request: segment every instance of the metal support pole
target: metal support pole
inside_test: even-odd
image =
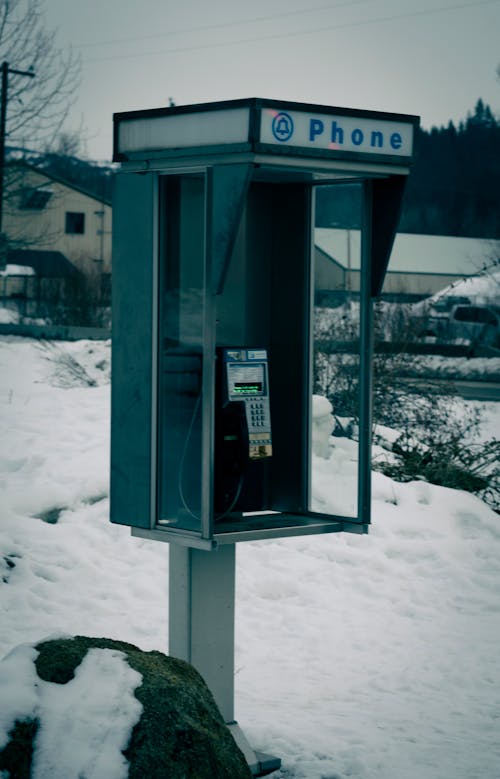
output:
[[[235,591],[235,545],[222,546],[218,551],[211,553],[170,543],[169,586],[169,654],[191,663],[201,674],[209,687],[226,722],[234,720],[234,615]]]
[[[373,369],[372,365],[373,357],[373,306],[371,294],[373,221],[372,217],[373,201],[373,186],[371,181],[365,181],[363,192],[362,259],[360,293],[360,405],[361,409],[359,431],[359,457],[360,471],[358,479],[358,514],[361,518],[370,516],[371,506],[371,470]]]
[[[234,718],[234,635],[235,611],[235,544],[220,546],[216,551],[208,552],[171,543],[169,563],[169,654],[191,663],[204,678],[235,740],[245,757],[253,776],[264,776],[278,769],[281,764],[281,759],[255,752],[249,744]]]

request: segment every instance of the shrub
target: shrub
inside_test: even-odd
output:
[[[373,371],[373,419],[375,425],[384,425],[400,432],[393,444],[382,439],[377,442],[392,452],[390,461],[375,460],[372,466],[397,480],[423,479],[435,484],[468,491],[479,496],[495,510],[500,512],[500,441],[494,438],[484,442],[478,441],[481,414],[457,399],[453,383],[440,381],[410,384],[402,378],[418,358],[404,352],[404,344],[412,341],[412,321],[397,315],[392,323],[392,341],[401,344],[400,350],[389,353],[375,353]],[[352,437],[356,435],[359,412],[359,377],[358,338],[354,315],[345,309],[330,317],[332,325],[328,338],[324,328],[316,330],[314,392],[325,396],[332,403],[335,416],[344,433],[350,429]],[[381,339],[387,340],[391,322],[386,309],[375,308],[375,347]],[[353,421],[347,426],[343,417]]]

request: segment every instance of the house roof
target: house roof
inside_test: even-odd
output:
[[[66,187],[74,190],[86,196],[91,198],[97,202],[110,206],[112,205],[111,199],[98,196],[92,191],[75,183],[54,174],[48,170],[40,166],[27,161],[23,159],[19,160],[15,160],[9,161],[9,165],[14,166],[22,166]]]
[[[463,277],[475,275],[500,257],[500,241],[483,239],[401,233],[397,233],[395,239],[387,272],[457,276]],[[335,228],[316,228],[314,234],[316,246],[330,258],[346,269],[360,270],[360,231]]]
[[[33,269],[37,276],[48,278],[58,278],[77,277],[81,275],[79,271],[60,251],[23,249],[9,249],[7,255],[7,260],[9,265],[27,266]]]

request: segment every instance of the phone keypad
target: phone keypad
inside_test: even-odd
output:
[[[253,426],[258,427],[262,427],[266,426],[267,418],[267,413],[266,405],[262,402],[250,402],[249,405],[250,420]]]
[[[249,433],[253,434],[251,439],[257,443],[267,443],[271,437],[270,423],[269,404],[267,397],[265,400],[255,400],[247,401],[247,418],[249,429]]]
[[[250,460],[265,460],[272,456],[272,441],[271,426],[269,404],[269,399],[267,397],[259,399],[247,399],[246,404],[246,414],[248,426],[249,446],[249,456]]]

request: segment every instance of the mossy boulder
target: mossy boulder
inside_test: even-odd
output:
[[[34,662],[38,679],[63,686],[74,679],[76,670],[91,649],[110,649],[123,653],[129,666],[141,675],[143,681],[135,690],[134,695],[142,706],[142,714],[132,730],[129,743],[122,752],[129,765],[129,779],[226,779],[250,779],[251,774],[245,759],[224,722],[210,691],[199,673],[189,664],[156,651],[145,652],[130,644],[109,639],[77,636],[73,638],[54,639],[38,644],[35,648],[38,653]],[[8,771],[11,779],[30,779],[33,753],[36,748],[36,737],[40,723],[31,712],[26,712],[26,719],[18,718],[10,732],[10,741],[0,752],[0,770]]]

